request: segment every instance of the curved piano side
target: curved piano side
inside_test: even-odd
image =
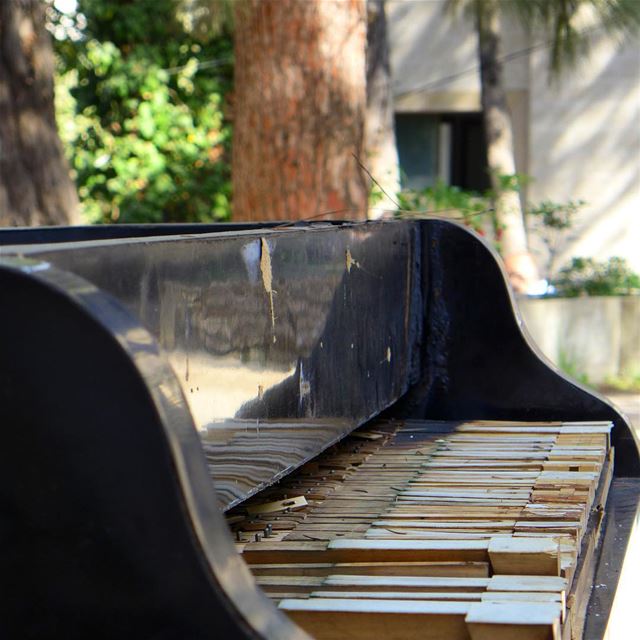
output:
[[[611,420],[614,424],[612,443],[616,448],[616,476],[640,476],[639,443],[625,417],[606,399],[569,378],[546,359],[527,334],[501,263],[494,252],[474,233],[458,224],[432,219],[421,222],[423,254],[422,271],[425,304],[424,311],[423,339],[420,346],[422,378],[402,401],[404,415],[422,418],[454,420],[474,419],[546,421]]]
[[[579,602],[578,624],[584,624],[584,637],[578,628],[575,638],[617,638],[616,631],[629,630],[629,603],[635,591],[630,586],[630,576],[634,574],[640,512],[640,481],[639,442],[626,417],[605,398],[579,384],[560,371],[542,354],[526,331],[501,262],[493,250],[476,235],[460,225],[433,219],[422,222],[422,246],[427,247],[422,264],[424,311],[423,341],[420,346],[422,378],[395,407],[396,414],[425,419],[465,420],[470,419],[557,421],[611,420],[614,425],[611,436],[615,450],[614,477],[608,494],[598,547],[585,571],[586,580],[601,587],[592,590],[589,602]],[[586,619],[580,620],[586,609]]]
[[[0,265],[0,289],[6,306],[0,317],[0,422],[3,432],[0,454],[0,578],[2,589],[0,635],[5,638],[53,637],[80,638],[244,638],[301,639],[307,636],[277,611],[255,586],[244,563],[235,552],[205,464],[203,452],[178,381],[150,334],[114,299],[82,279],[41,262],[13,260]]]

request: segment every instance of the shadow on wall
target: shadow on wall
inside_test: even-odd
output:
[[[424,4],[418,11],[414,3],[397,0],[387,0],[386,6],[389,18],[391,51],[391,58],[394,75],[393,79],[396,102],[402,100],[403,94],[429,89],[440,91],[444,90],[479,91],[477,72],[462,75],[458,81],[449,76],[477,67],[476,43],[471,24],[462,17],[454,19],[447,15],[444,9],[445,3],[435,3],[436,9]],[[446,68],[433,62],[442,58],[442,51],[446,51]]]
[[[574,231],[560,246],[559,263],[573,255],[591,255],[601,259],[615,254],[625,256],[636,271],[640,266],[640,258],[633,247],[640,239],[640,228],[634,221],[640,198],[640,168],[638,164],[638,151],[640,147],[640,131],[637,126],[638,111],[637,44],[633,43],[618,51],[603,37],[594,43],[592,58],[581,62],[575,70],[568,70],[552,85],[548,86],[545,55],[537,54],[532,62],[531,85],[530,172],[534,179],[531,189],[532,199],[539,200],[546,198],[559,201],[583,199],[586,204],[577,221]],[[594,68],[599,70],[592,76]]]

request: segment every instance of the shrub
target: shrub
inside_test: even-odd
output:
[[[600,262],[587,258],[572,258],[571,263],[560,271],[558,277],[551,282],[556,291],[556,295],[564,297],[574,297],[582,295],[599,296],[640,294],[640,276],[631,270],[624,259],[617,257],[613,257],[606,261]]]
[[[58,43],[61,77],[57,90],[62,93],[58,113],[62,138],[66,144],[86,218],[92,222],[153,222],[206,221],[229,218],[231,192],[229,159],[230,127],[223,114],[225,97],[232,83],[231,38],[226,34],[197,36],[179,18],[177,0],[138,0],[132,4],[108,0],[83,0],[79,6],[85,22],[76,42],[66,39]]]

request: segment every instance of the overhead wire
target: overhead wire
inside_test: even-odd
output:
[[[195,65],[195,71],[202,69],[215,68],[227,65],[233,62],[233,56],[226,56],[226,57],[197,61]],[[170,75],[176,74],[192,66],[188,64],[184,64],[184,65],[162,69]]]
[[[478,63],[471,67],[454,73],[407,88],[396,94],[396,96],[402,96],[419,91],[433,88],[443,84],[447,84],[459,78],[480,71],[480,64]],[[534,52],[540,50],[553,46],[553,40],[549,39],[529,46],[525,48],[510,52],[498,57],[498,62],[509,62],[518,58],[529,55]],[[602,26],[597,26],[592,28],[583,30],[579,35],[591,35],[605,28]]]

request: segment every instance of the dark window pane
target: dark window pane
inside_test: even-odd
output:
[[[487,168],[487,155],[483,121],[481,113],[473,113],[469,114],[448,114],[445,119],[452,124],[451,175],[451,184],[467,190],[482,192],[490,187],[489,176]]]
[[[396,114],[395,121],[397,143],[403,188],[420,190],[434,185],[439,177],[448,176],[450,184],[468,190],[482,192],[491,187],[487,167],[487,156],[482,113],[456,113],[436,114],[412,113],[410,114]],[[449,129],[449,135],[440,137],[440,129],[445,123]],[[450,148],[441,150],[438,145],[447,140]],[[438,162],[446,162],[449,166],[439,166]]]
[[[396,136],[402,179],[402,188],[420,190],[435,184],[438,176],[438,130],[439,120],[438,116],[422,114],[396,114],[395,120],[396,128]]]

